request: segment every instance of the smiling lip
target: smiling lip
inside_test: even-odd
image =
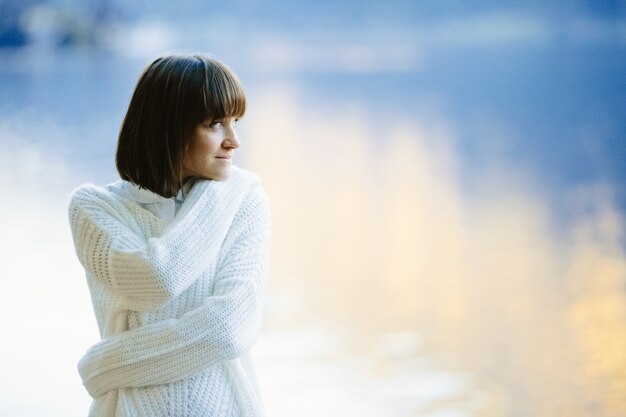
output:
[[[218,157],[220,156],[216,157],[216,158],[221,159],[228,159],[228,160],[232,158],[230,157]]]

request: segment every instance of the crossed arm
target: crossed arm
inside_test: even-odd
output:
[[[124,305],[135,311],[150,311],[158,308],[180,294],[202,274],[207,264],[217,257],[220,247],[241,204],[251,188],[258,185],[258,180],[250,174],[237,171],[228,181],[216,181],[200,180],[192,188],[177,216],[158,237],[146,239],[138,224],[132,224],[120,214],[129,211],[117,200],[107,195],[106,191],[93,186],[83,186],[72,195],[69,206],[69,217],[77,255],[88,274],[124,299]]]
[[[240,356],[249,350],[256,339],[260,325],[262,293],[268,264],[269,250],[269,209],[266,196],[260,186],[255,186],[241,204],[225,243],[229,250],[222,254],[221,263],[218,267],[214,292],[201,306],[177,319],[154,323],[107,338],[92,347],[79,362],[79,372],[88,391],[95,398],[111,390],[123,387],[136,387],[167,383],[185,378],[210,367]]]

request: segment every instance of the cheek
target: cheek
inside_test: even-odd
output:
[[[206,140],[197,140],[191,143],[188,149],[187,156],[189,161],[202,161],[213,154],[215,151],[215,146],[210,140],[204,139]]]
[[[214,153],[219,147],[219,142],[216,138],[206,137],[199,138],[194,144],[194,150],[196,153],[205,155]]]
[[[184,159],[184,166],[193,169],[197,167],[201,159],[200,157],[201,153],[197,146],[191,145],[187,148]]]

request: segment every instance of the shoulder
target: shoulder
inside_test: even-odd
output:
[[[223,180],[226,182],[230,182],[243,183],[251,186],[260,185],[261,183],[261,178],[256,174],[252,172],[235,165],[232,165],[230,174],[227,179]]]
[[[239,206],[243,200],[243,206],[253,201],[266,200],[261,179],[257,174],[239,167],[233,165],[227,178],[219,180],[215,180],[202,178],[197,178],[189,194],[190,200],[196,195],[203,199],[227,198],[223,201],[239,201],[236,206]]]
[[[270,221],[270,205],[267,193],[262,186],[260,181],[251,187],[239,209],[235,218],[235,222],[241,227],[248,228],[269,227]]]
[[[250,171],[245,170],[237,166],[233,166],[231,176],[226,181],[232,180],[244,182],[248,187],[248,192],[244,202],[243,207],[252,205],[258,208],[264,208],[269,206],[268,198],[263,186],[260,176]]]
[[[68,202],[70,206],[80,204],[85,201],[97,200],[106,195],[106,190],[102,187],[95,185],[91,183],[87,183],[81,185],[73,190],[70,194]]]
[[[238,182],[237,186],[246,188],[245,195],[236,215],[234,221],[238,226],[263,225],[268,225],[270,221],[270,206],[268,196],[263,186],[260,176],[252,172],[233,165],[230,177],[224,181],[229,181]]]
[[[216,197],[210,191],[224,195],[241,195],[245,193],[256,186],[260,185],[261,181],[260,177],[256,174],[242,168],[233,165],[227,177],[223,179],[209,179],[201,177],[196,177],[189,193],[189,195],[195,194],[208,196],[210,198]]]
[[[123,198],[122,196],[124,189],[122,179],[103,186],[95,185],[91,183],[84,184],[74,189],[70,194],[68,201],[68,209],[71,211],[80,208],[98,207],[107,208],[114,206],[120,203]]]

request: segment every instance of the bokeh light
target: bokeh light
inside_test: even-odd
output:
[[[86,416],[90,400],[79,379],[75,362],[99,338],[84,276],[73,250],[66,211],[68,194],[84,181],[102,184],[117,180],[113,157],[119,128],[139,72],[154,56],[173,51],[210,52],[230,65],[241,78],[248,95],[249,109],[239,128],[243,144],[234,163],[260,174],[272,206],[272,258],[266,293],[263,331],[253,351],[265,405],[269,416],[593,416],[626,416],[626,198],[622,184],[626,178],[626,6],[621,2],[503,2],[322,1],[146,2],[0,1],[0,192],[4,197],[0,212],[2,274],[0,297],[0,416]]]

